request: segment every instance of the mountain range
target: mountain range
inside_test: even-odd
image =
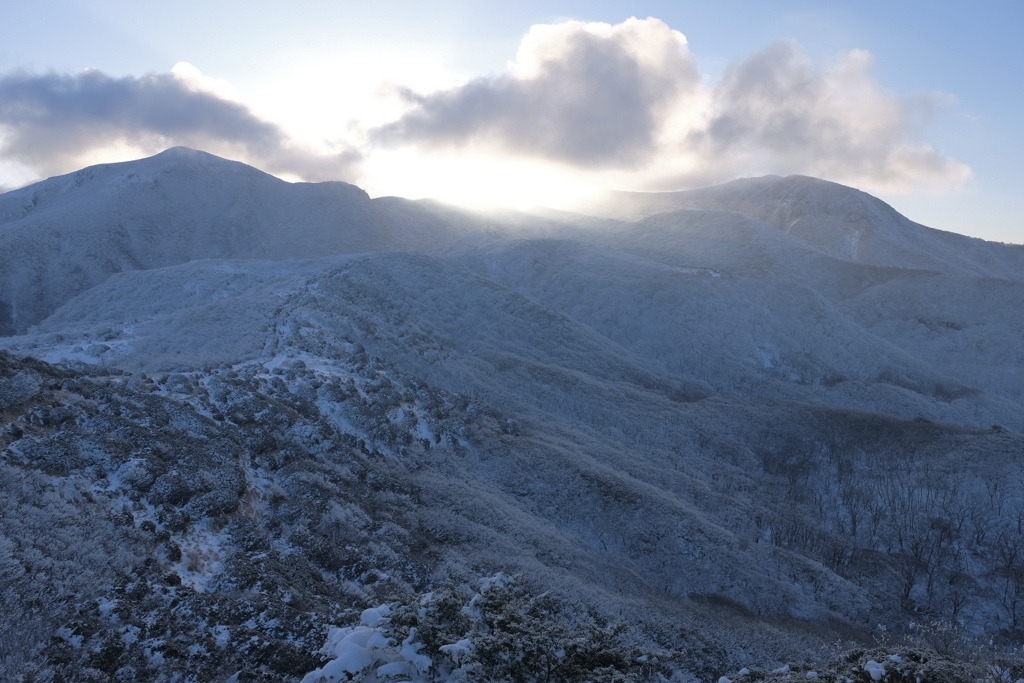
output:
[[[345,644],[360,634],[380,634],[379,661],[398,668],[346,670],[364,680],[462,680],[481,670],[493,680],[539,680],[538,675],[498,669],[522,658],[523,637],[502,657],[484,605],[491,598],[553,643],[555,680],[597,680],[614,669],[631,680],[714,680],[747,667],[820,667],[833,643],[864,647],[890,632],[910,639],[909,622],[955,626],[968,638],[1013,643],[1024,627],[1024,382],[1024,249],[926,228],[864,192],[807,176],[763,177],[678,193],[607,193],[570,211],[469,210],[431,201],[376,198],[347,183],[287,183],[256,169],[194,150],[176,147],[148,159],[92,167],[0,195],[0,514],[0,610],[24,616],[0,635],[0,664],[33,680],[59,675],[71,680],[293,680],[356,666]],[[580,632],[633,654],[600,666],[579,641]],[[544,620],[527,621],[538,595],[551,596]]]

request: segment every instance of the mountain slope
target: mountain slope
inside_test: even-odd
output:
[[[1022,283],[1014,274],[1015,247],[972,243],[963,249],[856,191],[807,178],[761,179],[665,197],[627,197],[645,216],[632,220],[560,213],[472,212],[429,202],[369,198],[346,184],[287,184],[239,164],[180,148],[140,162],[96,167],[0,197],[0,241],[17,251],[0,251],[7,328],[0,358],[0,609],[26,615],[22,629],[0,625],[0,671],[70,680],[219,678],[296,681],[321,666],[320,645],[374,626],[328,635],[331,624],[390,623],[391,657],[418,652],[438,666],[410,679],[443,680],[458,666],[478,666],[504,637],[525,647],[539,621],[576,639],[550,650],[584,648],[589,633],[654,680],[713,680],[747,666],[814,661],[827,644],[867,644],[880,623],[895,631],[924,616],[998,643],[1020,638],[1024,583],[1019,523],[1024,492],[1024,398],[1019,387]],[[488,590],[510,586],[500,611],[516,628],[494,623],[469,635],[467,618],[485,620]],[[439,604],[454,630],[443,630],[425,616]],[[600,675],[641,675],[621,668]]]
[[[1019,280],[1024,272],[1024,246],[995,244],[957,234],[931,229],[911,221],[880,200],[858,190],[815,178],[794,175],[743,179],[708,188],[672,193],[611,193],[595,204],[594,210],[601,215],[629,220],[680,209],[713,209],[739,212],[766,222],[817,247],[829,255],[871,265],[932,270],[949,273]]]
[[[924,362],[916,358],[917,347],[908,339],[903,348],[865,329],[833,303],[783,271],[731,270],[676,266],[574,242],[526,241],[467,260],[471,267],[531,299],[580,321],[623,347],[667,376],[702,380],[725,394],[745,396],[775,396],[812,403],[883,412],[908,418],[923,416],[940,421],[988,427],[994,418],[1008,426],[1021,427],[1018,394],[1002,384],[994,397],[981,394],[976,387],[990,388],[989,378],[964,372],[950,375],[945,364]],[[1013,339],[1013,329],[985,328],[999,339]],[[892,296],[895,285],[886,290]]]
[[[401,249],[434,248],[447,239],[444,227],[435,223],[429,237],[422,236],[408,210],[395,221],[387,207],[375,203],[360,189],[344,183],[287,183],[248,166],[185,148],[174,148],[148,159],[93,167],[0,195],[0,335],[24,331],[76,294],[104,281],[110,274],[130,270],[156,268],[199,259],[250,258],[298,258],[334,254]]]

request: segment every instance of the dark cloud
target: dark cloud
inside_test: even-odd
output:
[[[235,153],[273,173],[291,173],[307,179],[342,179],[355,159],[350,152],[330,157],[317,156],[293,147],[280,127],[259,118],[240,104],[194,88],[172,74],[114,78],[96,70],[74,75],[60,74],[9,73],[0,77],[0,158],[26,165],[45,175],[71,171],[87,152],[122,143],[147,151],[155,151],[178,144],[215,151]]]
[[[630,166],[647,160],[656,148],[661,127],[671,103],[698,86],[699,76],[682,36],[658,20],[632,20],[617,26],[572,22],[556,26],[535,27],[524,41],[514,72],[493,78],[475,80],[458,88],[425,96],[408,95],[413,109],[398,120],[376,130],[370,138],[384,144],[414,144],[428,147],[474,145],[586,167]]]

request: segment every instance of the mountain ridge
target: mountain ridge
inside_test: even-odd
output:
[[[855,261],[884,266],[911,266],[917,268],[947,270],[953,267],[958,272],[1020,280],[1024,262],[1024,246],[996,243],[923,226],[908,219],[888,204],[862,191],[829,181],[800,175],[738,179],[707,188],[664,193],[611,192],[596,203],[595,210],[602,215],[636,220],[672,210],[703,209],[732,210],[757,218],[824,250],[827,254]]]
[[[418,203],[397,204],[392,200],[372,200],[361,188],[345,183],[287,183],[249,166],[179,146],[143,160],[97,165],[0,195],[0,250],[10,256],[0,260],[0,282],[9,295],[0,302],[0,335],[26,330],[70,297],[115,272],[163,266],[199,258],[287,258],[362,251],[401,250],[436,251],[458,239],[460,231],[452,232],[453,222],[439,218],[440,207]],[[652,202],[675,210],[696,208],[735,211],[780,228],[830,256],[875,265],[947,270],[1015,279],[1024,271],[1024,248],[993,251],[984,241],[934,231],[945,243],[922,250],[918,227],[878,200],[851,188],[802,176],[743,179],[710,188],[652,195],[612,193],[614,200],[590,207],[601,215],[634,214],[629,204]],[[838,203],[884,207],[886,234],[861,226],[869,218],[847,211],[837,218],[820,208]],[[69,257],[42,262],[38,255],[40,242],[48,250],[58,250],[48,239],[64,245]],[[827,190],[830,197],[807,201],[808,188]],[[189,205],[195,210],[175,215]],[[614,202],[624,206],[607,210]],[[172,234],[161,234],[174,225]]]
[[[248,166],[183,147],[140,161],[96,166],[0,196],[0,253],[1,312],[0,333],[20,332],[46,316],[64,301],[116,272],[165,266],[200,258],[283,258],[377,250],[416,240],[395,234],[363,190],[344,183],[290,184]]]
[[[596,652],[626,652],[613,673],[676,681],[712,680],[750,666],[806,672],[837,641],[863,654],[885,624],[896,638],[925,638],[904,626],[925,616],[969,643],[1019,643],[1024,582],[1019,526],[1024,498],[1024,315],[1024,281],[1004,276],[1018,252],[992,243],[969,249],[887,210],[846,187],[773,177],[687,194],[689,204],[630,220],[561,212],[472,211],[428,201],[372,199],[353,185],[287,183],[240,164],[185,148],[145,160],[84,170],[0,201],[0,363],[0,612],[28,615],[17,632],[0,623],[0,671],[71,680],[219,678],[296,681],[326,665],[340,632],[378,638],[384,663],[418,652],[432,663],[409,680],[439,682],[484,664],[502,637],[513,643],[496,660],[512,662],[538,633],[574,634],[546,653],[575,648],[596,632]],[[472,630],[465,619],[494,607],[520,631]],[[842,237],[863,230],[857,253],[843,251]]]

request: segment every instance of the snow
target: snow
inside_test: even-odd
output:
[[[75,634],[72,630],[64,626],[62,626],[56,630],[56,635],[63,639],[73,647],[77,649],[81,647],[84,641],[84,636],[79,634]]]
[[[361,625],[371,628],[376,628],[383,619],[387,618],[390,614],[390,607],[386,605],[375,608],[370,608],[363,611],[360,618]]]
[[[226,529],[216,532],[212,530],[212,523],[208,518],[190,526],[186,532],[175,539],[181,550],[182,558],[174,567],[183,584],[187,585],[198,592],[204,592],[208,590],[212,581],[222,571],[227,554],[229,535]]]
[[[871,658],[864,666],[865,671],[871,676],[872,680],[879,681],[885,676],[885,666]]]
[[[374,202],[360,189],[340,182],[289,184],[247,166],[195,151],[190,155],[160,155],[135,162],[97,166],[0,195],[0,290],[8,295],[15,329],[20,332],[42,319],[70,297],[100,283],[115,273],[138,269],[160,268],[200,259],[303,258],[322,255],[379,251],[416,245],[427,251],[446,241],[437,229],[427,240],[414,222],[395,220],[386,206]],[[32,291],[34,282],[48,282],[42,297]],[[57,254],[50,262],[31,255],[45,252]]]
[[[364,625],[352,628],[331,629],[328,635],[328,642],[321,651],[335,659],[316,671],[304,677],[303,681],[315,681],[318,676],[324,676],[328,681],[347,680],[342,675],[361,673],[377,660],[378,654],[393,643],[375,629]]]
[[[467,639],[461,639],[455,643],[446,645],[440,646],[440,651],[446,653],[457,663],[473,654],[475,649],[471,641]]]
[[[949,236],[915,225],[868,195],[811,179],[762,179],[671,197],[637,199],[657,209],[636,222],[519,217],[493,230],[464,215],[441,215],[418,205],[400,215],[350,187],[296,189],[239,166],[180,151],[137,167],[104,167],[0,197],[0,299],[9,295],[15,332],[0,345],[49,360],[102,364],[156,376],[180,373],[197,396],[162,385],[154,391],[213,419],[215,405],[201,397],[219,367],[280,383],[288,401],[308,388],[320,424],[302,423],[289,435],[312,445],[326,431],[362,440],[375,457],[385,455],[412,481],[423,522],[454,540],[445,567],[515,567],[582,595],[616,593],[624,603],[647,598],[621,595],[622,585],[655,585],[674,598],[722,594],[759,614],[813,617],[836,612],[855,621],[881,608],[875,594],[795,549],[775,547],[771,528],[751,528],[763,502],[755,468],[770,449],[774,420],[793,404],[840,419],[873,416],[950,425],[966,434],[1024,428],[1024,318],[1010,314],[1024,306],[1022,250]],[[373,675],[414,677],[424,659],[412,637],[398,644],[378,636],[387,608],[367,609],[358,628],[333,632],[325,651],[337,676],[378,665]],[[193,590],[212,591],[231,551],[228,533],[204,521],[173,537],[183,559],[167,565]],[[150,502],[128,500],[121,492],[141,460],[132,454],[93,491],[164,531]],[[242,514],[266,515],[273,477],[248,469]],[[804,498],[839,499],[816,481],[790,486]],[[333,380],[343,384],[350,399],[327,398],[315,388]],[[968,606],[977,625],[999,611],[992,602]],[[472,642],[461,640],[443,647],[455,658],[472,654]],[[869,500],[884,474],[852,488]],[[61,244],[56,262],[28,258]],[[231,631],[216,625],[215,643],[227,648]],[[53,285],[41,299],[28,290],[39,280]],[[146,194],[147,182],[160,185],[169,201]],[[436,407],[441,394],[467,398],[457,404]],[[396,396],[373,404],[378,383]],[[116,602],[100,598],[99,612],[113,615]],[[395,530],[382,526],[376,540],[385,545]],[[25,453],[17,443],[3,457],[18,459]],[[388,492],[388,505],[412,494]],[[403,447],[406,437],[432,445]]]
[[[210,633],[213,637],[214,641],[218,648],[226,648],[230,640],[230,626],[219,624],[210,628]]]
[[[102,597],[97,600],[98,609],[101,615],[106,616],[110,615],[117,605],[117,600]]]

